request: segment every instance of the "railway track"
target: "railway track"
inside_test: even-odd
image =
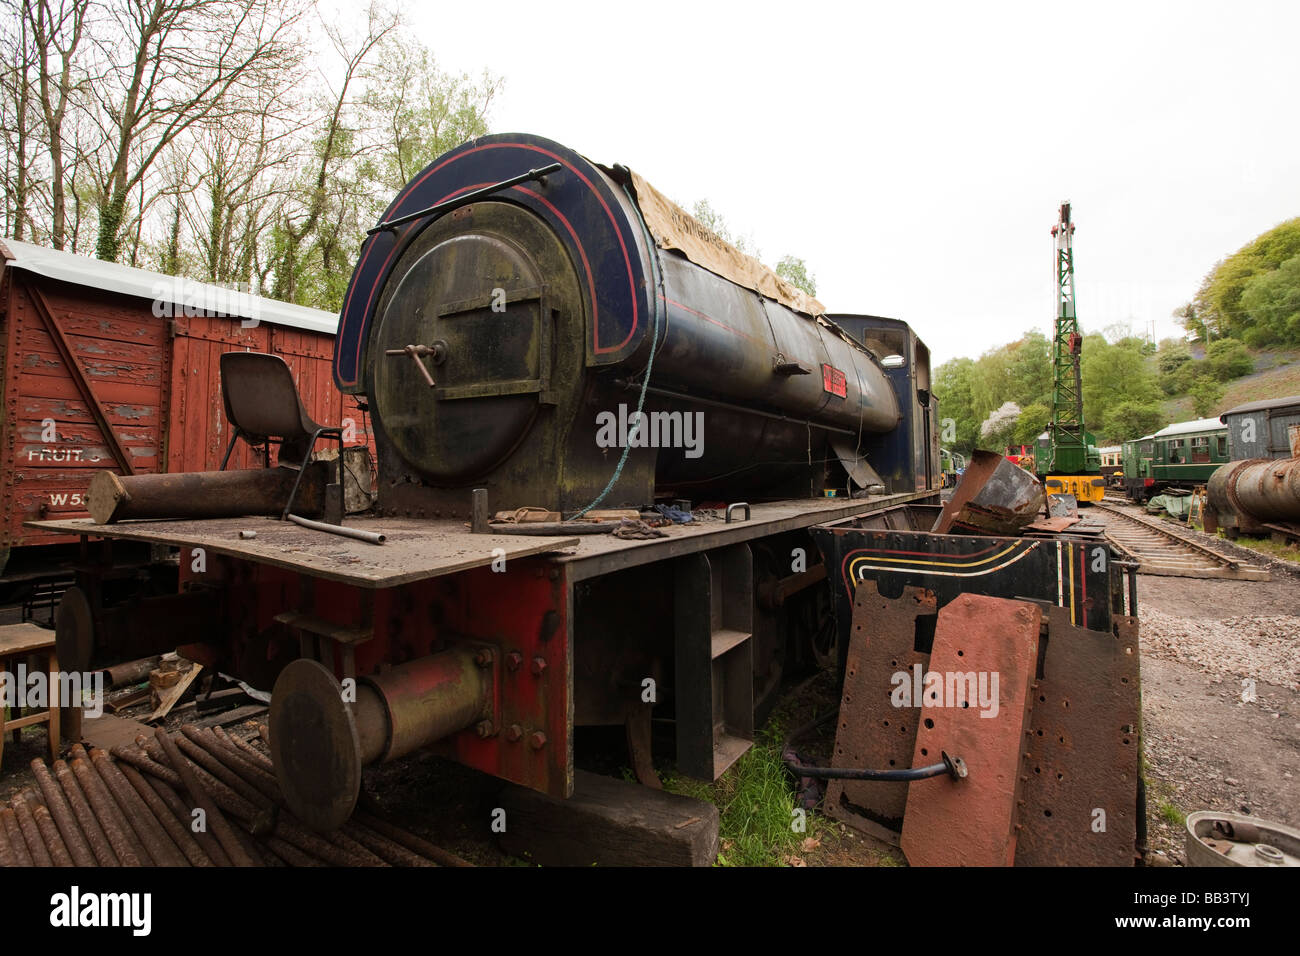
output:
[[[1121,509],[1110,503],[1095,503],[1090,509],[1105,527],[1105,537],[1139,564],[1138,573],[1165,576],[1246,580],[1271,580],[1269,570],[1227,556],[1167,527],[1164,522],[1137,515]]]

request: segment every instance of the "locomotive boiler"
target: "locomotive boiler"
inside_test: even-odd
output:
[[[607,507],[647,505],[658,495],[700,501],[818,496],[827,488],[916,491],[915,462],[928,456],[922,422],[907,454],[881,438],[930,408],[927,355],[918,389],[900,389],[883,363],[911,365],[910,340],[894,351],[881,337],[858,336],[826,317],[820,304],[722,241],[624,166],[598,166],[565,147],[540,137],[506,134],[477,139],[444,156],[415,178],[394,200],[362,249],[341,313],[333,373],[340,390],[364,397],[377,427],[380,514],[463,516],[469,512],[470,488],[484,488],[499,507],[540,506],[569,515],[599,500]]]

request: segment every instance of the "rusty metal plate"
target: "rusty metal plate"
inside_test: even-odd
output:
[[[350,708],[344,703],[341,685],[330,671],[317,661],[301,658],[284,667],[273,688],[270,716],[270,746],[275,774],[288,807],[306,824],[317,831],[333,831],[351,816],[360,793],[362,761],[356,725]]]
[[[513,563],[517,558],[579,545],[577,537],[471,534],[461,521],[366,517],[348,518],[348,527],[386,534],[384,547],[316,531],[270,517],[134,522],[100,526],[87,519],[27,523],[34,530],[172,545],[182,549],[182,568],[188,568],[189,557],[184,550],[199,547],[213,553],[365,588],[385,588],[491,565],[499,554]],[[241,531],[256,530],[256,538],[245,539]]]
[[[895,707],[891,699],[895,686],[891,678],[900,671],[911,675],[914,665],[925,671],[931,654],[915,650],[918,619],[937,615],[935,592],[920,587],[906,586],[898,600],[881,596],[874,580],[862,580],[855,589],[852,625],[832,768],[910,768],[920,709],[915,706]],[[908,782],[858,781],[831,781],[824,806],[831,816],[881,839],[896,842],[908,796]]]
[[[912,866],[1010,866],[1015,859],[1021,782],[1019,772],[1024,731],[1029,721],[1030,699],[1037,668],[1041,609],[1032,603],[965,593],[940,610],[930,663],[930,672],[943,680],[943,689],[933,701],[927,699],[916,740],[913,767],[936,763],[944,752],[965,762],[970,776],[957,780],[944,775],[910,785],[900,846]]]
[[[1021,772],[1024,782],[1022,825],[1016,856],[1016,865],[1132,866],[1135,862],[1137,830],[1137,797],[1140,751],[1140,680],[1137,618],[1116,617],[1118,635],[1070,626],[1068,610],[1052,607],[1042,676],[1033,693],[1033,706]]]

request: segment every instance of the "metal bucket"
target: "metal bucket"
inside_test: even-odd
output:
[[[950,500],[944,507],[932,530],[936,533],[1017,535],[1037,518],[1044,505],[1045,498],[1043,485],[1035,476],[996,453],[977,450]]]
[[[1239,814],[1200,811],[1187,816],[1186,854],[1188,865],[1196,867],[1300,867],[1300,830],[1281,824]]]

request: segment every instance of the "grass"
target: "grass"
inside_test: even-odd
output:
[[[1300,564],[1300,549],[1294,545],[1276,543],[1270,538],[1262,538],[1239,535],[1232,543],[1239,545],[1274,558]]]
[[[757,735],[753,746],[719,780],[710,784],[672,774],[664,774],[665,790],[714,803],[720,810],[720,849],[717,865],[742,867],[785,866],[802,855],[802,844],[809,838],[817,839],[828,825],[814,812],[803,814],[803,831],[796,829],[795,798],[780,754],[786,729],[780,716],[775,715]]]
[[[1180,827],[1185,825],[1186,821],[1186,814],[1180,810],[1172,802],[1161,801],[1158,805],[1158,813],[1161,818],[1172,825]]]

